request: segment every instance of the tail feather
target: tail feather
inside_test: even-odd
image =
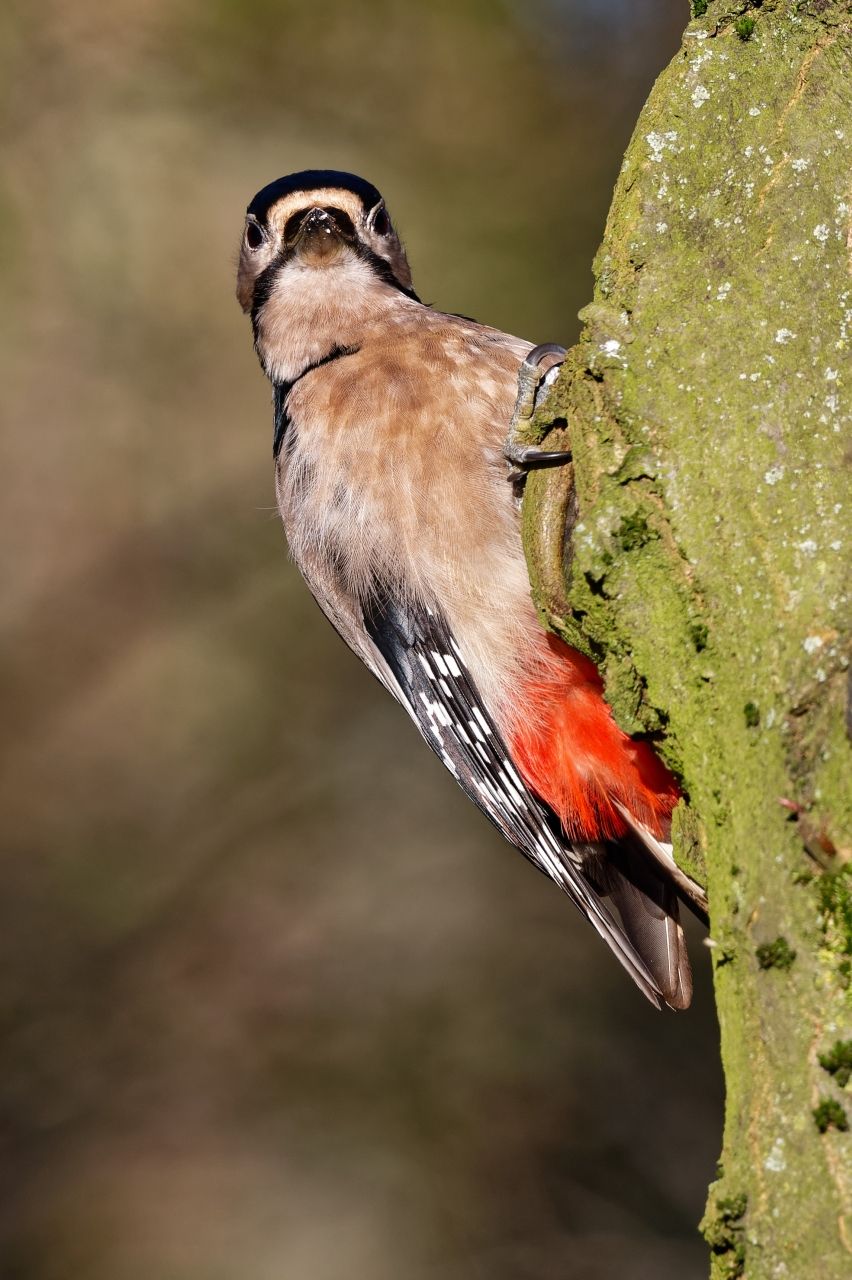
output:
[[[418,724],[424,737],[470,797],[506,837],[563,890],[595,928],[648,999],[659,1008],[660,996],[672,1004],[688,1002],[684,984],[672,976],[682,971],[678,930],[666,932],[666,914],[673,908],[656,883],[659,871],[636,838],[625,831],[625,821],[614,814],[624,834],[614,839],[618,845],[634,841],[637,865],[632,857],[606,880],[614,905],[628,924],[623,928],[602,898],[584,862],[608,846],[580,846],[560,827],[557,812],[543,804],[527,788],[470,674],[463,654],[444,619],[432,609],[397,602],[377,582],[375,595],[364,605],[364,626],[379,662],[386,664],[389,683]],[[662,947],[657,941],[661,925],[664,931]]]
[[[644,852],[657,862],[667,879],[673,883],[682,899],[702,923],[709,925],[707,892],[683,871],[674,860],[672,846],[659,841],[653,834],[636,821],[627,809],[616,801],[616,807],[621,814],[633,836],[639,841]]]
[[[692,994],[692,976],[679,916],[679,896],[706,924],[707,894],[676,864],[666,840],[680,792],[675,778],[648,744],[633,740],[619,728],[604,698],[603,681],[594,663],[550,634],[540,654],[538,675],[524,687],[518,718],[510,735],[512,756],[527,784],[557,816],[591,886],[607,898],[620,918],[622,933],[667,1004],[676,1009],[688,1008]]]
[[[672,885],[659,875],[642,848],[628,837],[619,841],[585,846],[584,872],[604,897],[608,897],[618,913],[624,933],[654,979],[666,1003],[674,1009],[686,1009],[692,998],[692,975],[679,915],[678,898]]]

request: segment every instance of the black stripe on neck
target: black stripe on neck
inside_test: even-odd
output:
[[[352,248],[359,258],[367,264],[378,278],[413,301],[420,303],[420,299],[413,289],[405,286],[397,279],[389,262],[376,253],[362,241],[358,241]]]
[[[355,354],[360,350],[360,346],[336,346],[326,355],[310,364],[294,379],[288,382],[273,382],[274,429],[273,444],[273,459],[277,460],[286,436],[290,421],[287,405],[287,400],[293,387],[308,374],[318,368],[340,358]]]

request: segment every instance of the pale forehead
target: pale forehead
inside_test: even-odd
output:
[[[345,189],[328,187],[288,194],[273,205],[267,216],[268,226],[282,227],[294,213],[317,207],[332,207],[340,209],[348,214],[354,222],[362,220],[369,210],[365,210],[360,197]]]

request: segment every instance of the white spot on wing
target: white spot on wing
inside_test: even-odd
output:
[[[443,675],[448,675],[448,670],[446,664],[442,656],[434,650],[430,650],[430,655],[438,671]]]
[[[491,729],[478,707],[474,704],[473,711],[476,717],[479,721],[485,734],[491,736]]]
[[[524,784],[514,768],[511,761],[507,758],[505,761],[505,766],[507,771],[518,787],[522,791],[525,789]]]

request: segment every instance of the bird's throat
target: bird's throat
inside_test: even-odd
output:
[[[368,331],[384,318],[387,312],[400,304],[402,295],[376,278],[366,265],[336,240],[336,248],[317,265],[307,253],[301,253],[280,268],[269,296],[253,317],[257,349],[267,376],[275,383],[293,383],[308,368],[324,360],[336,349],[361,346]],[[325,249],[310,247],[309,254],[325,254]]]

